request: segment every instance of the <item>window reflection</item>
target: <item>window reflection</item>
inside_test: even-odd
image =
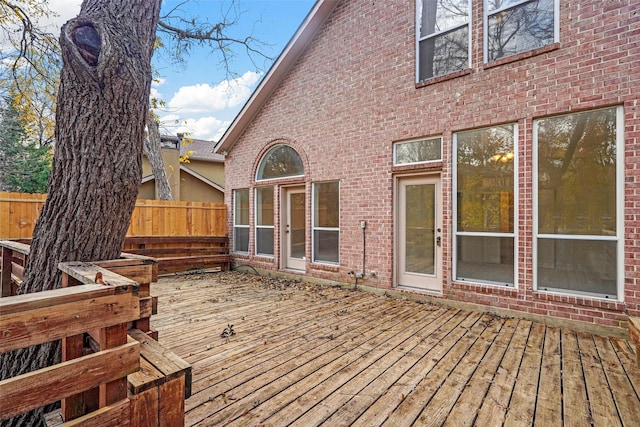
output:
[[[262,180],[295,176],[300,176],[304,175],[304,169],[302,161],[299,155],[292,147],[285,145],[276,145],[269,150],[264,156],[259,166],[257,174],[257,180]]]
[[[606,235],[615,235],[617,227],[616,220],[616,109],[608,109],[538,120],[538,209],[539,234]]]
[[[487,43],[489,62],[503,57],[538,48],[553,43],[555,34],[554,21],[554,0],[536,0],[501,10],[488,16]],[[489,2],[489,12],[509,6],[514,2],[497,0]]]
[[[513,125],[509,125],[481,130],[461,133],[457,137],[457,155],[458,231],[481,232],[513,232],[514,182],[514,144],[513,137],[514,129]]]
[[[469,64],[469,0],[424,0],[419,4],[418,38],[419,44],[418,49],[419,63],[418,79],[419,81],[447,74],[467,68]]]

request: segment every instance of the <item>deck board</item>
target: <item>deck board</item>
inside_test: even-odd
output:
[[[635,349],[624,339],[599,337],[522,320],[504,318],[345,289],[230,272],[210,274],[162,277],[151,292],[159,297],[158,312],[152,319],[152,326],[159,331],[159,342],[193,365],[193,394],[185,403],[186,426],[281,426],[472,425],[632,425],[640,412],[640,371],[635,364]],[[236,334],[224,339],[220,334],[230,324]]]

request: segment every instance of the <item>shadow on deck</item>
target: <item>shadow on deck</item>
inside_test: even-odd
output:
[[[159,298],[159,313],[151,319],[161,343],[193,365],[192,395],[186,402],[186,425],[259,425],[270,426],[353,425],[521,425],[636,425],[640,408],[640,371],[635,365],[635,351],[629,340],[608,338],[551,327],[529,321],[504,318],[342,289],[230,272],[224,273],[161,278],[154,289]]]

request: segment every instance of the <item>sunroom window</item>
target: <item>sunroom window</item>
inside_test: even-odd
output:
[[[337,264],[339,261],[339,222],[340,206],[339,197],[339,181],[314,183],[313,190],[313,262]]]
[[[538,289],[578,294],[586,294],[607,298],[617,298],[619,294],[622,230],[621,208],[622,192],[622,147],[623,143],[622,108],[610,108],[541,119],[534,121],[534,142],[537,147],[534,168],[537,200],[535,214],[536,225],[535,268],[535,281]]]
[[[441,138],[430,138],[421,140],[402,142],[398,142],[394,144],[394,165],[398,165],[422,163],[442,160]]]
[[[256,188],[255,192],[256,206],[256,218],[255,225],[256,229],[255,233],[256,241],[256,254],[261,255],[274,256],[274,190],[272,186],[266,187]]]
[[[485,57],[487,62],[492,61],[508,56],[528,51],[554,43],[557,39],[558,0],[485,0]]]
[[[244,253],[248,253],[249,243],[249,190],[247,189],[234,190],[233,196],[234,198],[234,229],[233,244],[234,252]]]
[[[305,175],[302,161],[298,153],[291,146],[280,144],[269,149],[262,159],[258,168],[256,179],[257,181],[272,179],[301,176]]]
[[[515,155],[516,125],[505,125],[454,134],[456,163],[455,202],[456,219],[455,226],[455,249],[456,253],[455,274],[456,280],[513,286],[515,265],[514,220],[516,161]]]
[[[469,30],[470,0],[418,0],[416,4],[417,10],[417,81],[421,81],[455,72],[469,67],[470,62],[469,43],[470,34]]]

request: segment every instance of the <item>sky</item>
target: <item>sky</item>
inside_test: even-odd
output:
[[[161,121],[161,133],[174,135],[179,132],[187,132],[191,138],[217,141],[221,136],[245,103],[273,62],[255,57],[253,63],[241,49],[237,50],[230,64],[231,75],[227,74],[218,57],[210,54],[208,50],[195,46],[184,64],[173,64],[166,55],[154,54],[153,65],[159,75],[152,87],[152,95],[164,101],[167,107],[156,111]],[[240,13],[237,24],[231,30],[233,35],[243,39],[250,34],[264,43],[259,49],[274,61],[289,41],[314,5],[316,0],[236,0]],[[188,18],[192,16],[206,17],[212,23],[218,23],[223,12],[228,10],[232,0],[162,0],[161,16],[179,6],[182,14]],[[51,23],[52,29],[59,29],[63,23],[77,15],[80,9],[81,0],[48,0],[49,8],[61,15]]]

